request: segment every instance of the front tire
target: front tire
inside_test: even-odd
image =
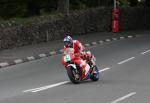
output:
[[[75,74],[76,72],[74,68],[70,66],[70,67],[67,68],[67,73],[69,78],[71,82],[75,84],[79,84],[80,80],[80,79],[75,77]]]

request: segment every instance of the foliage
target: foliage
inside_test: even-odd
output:
[[[117,3],[119,7],[127,7],[129,4],[128,0],[117,0]]]
[[[57,12],[57,8],[61,5],[58,5],[58,0],[0,0],[0,18],[4,18],[4,19],[20,17],[20,18],[25,17],[40,15],[46,14],[53,13]],[[102,6],[112,6],[113,4],[113,0],[69,0],[70,4],[69,8],[67,7],[68,9],[75,10],[85,9],[93,7]],[[128,6],[128,5],[130,1],[130,6],[136,6],[138,2],[138,0],[118,0],[119,2],[119,6]],[[145,5],[148,6],[150,5],[150,0],[145,0]],[[67,0],[63,0],[65,1]]]
[[[24,17],[29,16],[40,15],[42,13],[51,12],[57,8],[57,0],[0,0],[0,17],[4,18],[8,19],[6,18],[19,17]]]
[[[131,7],[136,6],[137,6],[138,2],[138,0],[129,0],[130,4]]]
[[[146,0],[145,2],[146,6],[148,6],[149,8],[150,4],[150,0]]]
[[[89,8],[91,7],[95,7],[98,6],[98,1],[100,0],[70,0],[70,9],[74,10],[78,9],[76,10]]]

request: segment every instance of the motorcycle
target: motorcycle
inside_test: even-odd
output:
[[[67,73],[69,78],[72,83],[77,84],[81,82],[81,81],[92,79],[90,80],[94,81],[98,81],[99,79],[99,71],[96,65],[94,66],[92,66],[91,62],[87,60],[86,61],[88,67],[89,65],[90,69],[87,71],[85,72],[87,72],[85,78],[82,80],[81,79],[82,72],[81,71],[80,67],[74,63],[74,57],[75,59],[74,50],[73,48],[67,48],[65,55],[62,57],[63,62],[67,65],[65,67],[67,71]],[[96,60],[94,56],[93,55],[91,60],[95,62],[96,62]],[[90,52],[89,50],[88,52]]]

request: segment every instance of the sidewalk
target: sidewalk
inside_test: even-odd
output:
[[[43,43],[35,45],[26,46],[17,48],[4,50],[0,51],[0,67],[4,67],[6,66],[18,64],[24,62],[30,61],[33,60],[38,59],[52,55],[54,55],[62,52],[60,51],[63,47],[63,41],[61,40],[55,40],[57,41],[46,42],[48,43]],[[84,45],[88,46],[91,45],[89,44],[94,45],[98,43],[109,42],[116,39],[118,40],[130,37],[130,36],[143,35],[141,34],[145,35],[146,33],[146,35],[150,34],[150,31],[129,31],[127,32],[121,32],[117,33],[105,32],[95,33],[86,35],[82,35],[73,37],[73,39],[77,39],[81,41]],[[119,38],[122,37],[124,38]]]

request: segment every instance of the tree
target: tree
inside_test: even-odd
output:
[[[120,7],[128,7],[129,5],[129,4],[128,0],[117,0],[117,5]],[[132,3],[132,5],[133,5],[133,4]]]
[[[6,18],[19,17],[23,17],[30,16],[39,15],[44,12],[45,14],[45,12],[49,12],[49,14],[52,10],[56,10],[57,8],[57,1],[59,0],[0,0],[0,17],[4,18],[8,19]]]
[[[25,12],[25,7],[26,9],[24,2],[26,1],[24,0],[1,0],[0,3],[0,16],[4,18],[8,18],[16,16],[22,16]]]
[[[41,9],[39,1],[35,0],[28,0],[27,3],[27,16],[40,15],[40,9]]]
[[[98,6],[112,6],[113,5],[113,1],[115,0],[94,0],[97,1]]]
[[[57,10],[59,13],[68,14],[69,14],[69,0],[58,0]]]
[[[145,3],[145,5],[149,7],[150,5],[150,0],[146,0]]]
[[[136,6],[137,6],[138,2],[138,0],[129,0],[130,4],[131,7]]]

